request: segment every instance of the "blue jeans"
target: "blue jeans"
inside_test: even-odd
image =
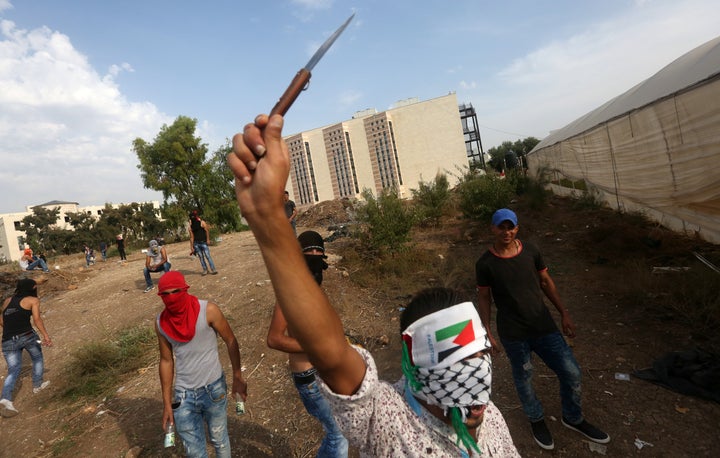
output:
[[[581,404],[581,370],[573,355],[572,351],[565,341],[561,333],[558,331],[541,337],[518,341],[501,340],[511,364],[514,383],[525,413],[531,422],[538,421],[544,418],[543,408],[541,403],[538,399],[532,385],[532,377],[534,370],[531,359],[531,353],[535,352],[552,371],[556,372],[560,385],[560,393],[563,417],[572,424],[580,423],[583,419]]]
[[[144,268],[144,275],[147,287],[152,287],[153,283],[151,278],[150,273],[154,273],[162,271],[167,272],[171,270],[171,265],[169,262],[165,262],[163,265],[153,270],[147,269],[149,268]]]
[[[192,245],[194,246],[194,250],[200,261],[203,271],[207,271],[209,263],[210,271],[216,271],[215,266],[211,256],[209,248],[206,242],[196,242]],[[205,263],[207,259],[207,264]]]
[[[325,432],[325,436],[322,441],[317,453],[316,457],[347,457],[348,453],[348,441],[342,434],[334,419],[328,402],[322,394],[318,385],[318,381],[314,380],[315,368],[301,373],[294,373],[293,378],[301,399],[308,413],[320,421]],[[300,383],[304,379],[314,379],[308,383]]]
[[[173,407],[173,411],[176,430],[183,443],[187,456],[193,458],[198,457],[207,458],[205,425],[207,425],[210,441],[214,448],[218,458],[231,458],[231,451],[227,425],[227,388],[224,373],[218,380],[204,387],[188,390],[174,389],[174,405],[179,403],[179,407]]]
[[[30,331],[26,333],[9,339],[2,342],[2,349],[8,368],[8,374],[4,382],[2,393],[2,399],[7,399],[12,401],[12,393],[14,389],[16,381],[20,373],[22,364],[22,349],[27,350],[30,355],[32,363],[32,379],[34,389],[41,386],[43,379],[44,365],[42,351],[39,337],[35,331]]]
[[[41,267],[44,272],[48,272],[50,270],[49,269],[45,261],[41,258],[38,258],[32,262],[28,264],[26,270],[34,270],[37,266]]]

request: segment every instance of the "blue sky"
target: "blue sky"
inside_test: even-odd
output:
[[[315,68],[308,91],[303,92],[286,116],[286,135],[352,118],[354,112],[370,108],[386,110],[399,100],[415,97],[425,100],[455,92],[460,103],[469,102],[476,108],[484,149],[532,135],[540,139],[647,78],[684,53],[717,36],[720,12],[717,0],[496,1],[324,0],[268,0],[263,2],[159,0],[128,0],[121,2],[86,0],[0,0],[0,213],[23,211],[25,206],[63,199],[90,206],[161,198],[159,194],[143,188],[131,146],[137,136],[151,142],[163,124],[171,124],[179,114],[198,119],[198,134],[213,152],[259,112],[268,112],[294,76],[316,49],[351,13],[357,13],[354,21]]]

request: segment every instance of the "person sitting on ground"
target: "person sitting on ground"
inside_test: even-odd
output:
[[[348,442],[334,419],[328,402],[323,395],[319,387],[319,383],[316,379],[316,370],[312,365],[297,341],[289,330],[281,309],[275,304],[272,317],[267,336],[267,344],[270,348],[288,353],[288,362],[294,383],[307,412],[319,420],[322,425],[325,435],[317,452],[317,457],[348,457]],[[325,260],[324,242],[321,235],[314,231],[305,231],[298,236],[305,260],[309,269],[318,285],[322,284],[324,270],[328,267]]]
[[[282,115],[260,115],[233,139],[233,152],[228,155],[228,164],[236,178],[236,197],[263,255],[278,303],[294,336],[318,373],[335,418],[351,444],[358,447],[362,456],[495,456],[512,457],[519,456],[501,413],[489,399],[491,380],[490,344],[476,309],[471,302],[463,301],[454,291],[442,288],[426,290],[416,295],[402,312],[400,329],[403,342],[402,370],[405,375],[395,386],[379,381],[376,366],[370,353],[347,342],[340,318],[319,286],[313,280],[285,214],[282,200],[274,197],[281,194],[289,176],[290,161],[287,147],[282,138]]]
[[[146,293],[150,291],[154,288],[153,282],[150,274],[158,272],[168,272],[171,268],[171,264],[168,260],[167,253],[164,246],[160,247],[157,241],[153,239],[149,243],[149,247],[147,251],[145,268],[144,269],[144,276],[146,283],[146,289],[143,291]]]
[[[14,295],[4,301],[0,318],[0,325],[3,329],[2,336],[2,349],[8,368],[8,374],[5,379],[0,400],[0,415],[4,417],[12,417],[18,413],[12,402],[15,385],[21,371],[22,363],[22,351],[26,350],[29,354],[32,362],[32,373],[33,393],[35,394],[49,386],[50,381],[43,381],[44,369],[44,363],[41,345],[52,346],[52,342],[46,330],[40,314],[40,301],[37,296],[37,283],[31,279],[22,279],[18,281]],[[30,321],[30,317],[42,336],[42,341],[32,326]]]
[[[30,271],[34,270],[39,267],[45,272],[49,272],[48,266],[45,260],[41,257],[37,257],[31,254],[23,254],[23,255],[18,262],[19,265],[22,270]]]
[[[162,276],[158,284],[159,295],[165,306],[156,319],[155,330],[158,338],[160,355],[159,372],[163,402],[162,427],[166,432],[168,424],[173,424],[184,445],[188,457],[206,457],[206,426],[217,458],[230,458],[231,452],[227,424],[227,384],[218,353],[217,336],[221,337],[226,345],[233,373],[232,394],[247,399],[247,386],[242,374],[242,366],[238,342],[224,315],[217,305],[190,295],[183,275],[176,270]]]

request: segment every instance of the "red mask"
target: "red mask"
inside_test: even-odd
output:
[[[171,271],[164,274],[159,281],[158,289],[162,292],[158,293],[165,305],[165,309],[160,313],[160,326],[165,333],[174,340],[181,342],[188,342],[194,337],[196,325],[200,308],[197,297],[190,295],[187,291],[189,287],[186,283],[182,274],[176,271]]]

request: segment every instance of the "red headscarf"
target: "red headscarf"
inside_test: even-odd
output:
[[[186,283],[183,275],[177,271],[171,271],[162,275],[158,283],[159,295],[165,304],[165,308],[160,315],[160,326],[165,333],[174,340],[181,342],[188,342],[194,337],[196,325],[200,309],[199,300],[194,296],[190,295],[187,291],[189,287]],[[162,294],[162,292],[170,291],[178,288],[179,292],[171,294]]]

